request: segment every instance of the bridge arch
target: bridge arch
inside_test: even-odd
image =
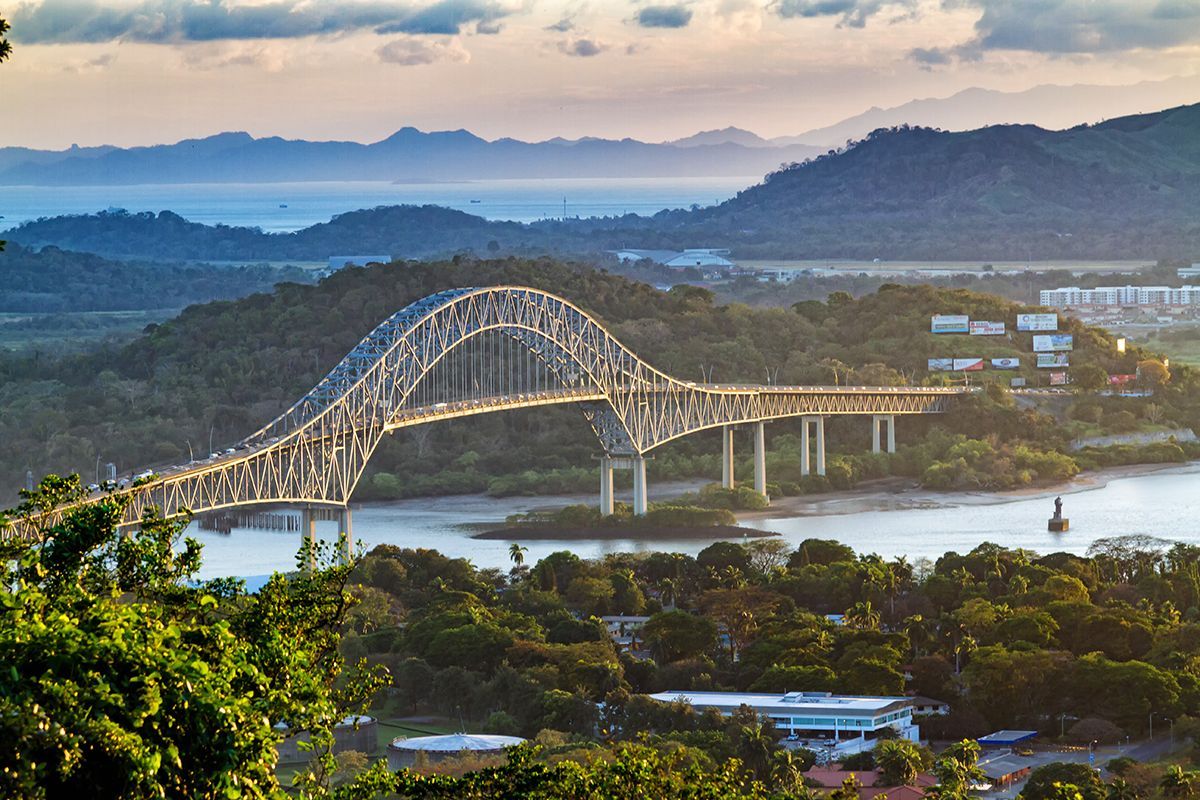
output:
[[[267,503],[346,504],[381,438],[398,427],[507,409],[550,404],[577,403],[599,439],[607,457],[635,458],[666,442],[703,429],[805,415],[938,413],[961,390],[923,387],[794,387],[697,384],[676,379],[644,362],[582,309],[561,297],[525,286],[450,289],[418,300],[380,323],[310,391],[284,412],[238,444],[233,455],[165,470],[144,485],[125,490],[131,497],[124,524],[135,524],[147,506],[158,506],[168,517],[186,509],[196,512]],[[558,383],[497,396],[442,397],[417,390],[444,360],[488,335],[505,336],[525,347]]]

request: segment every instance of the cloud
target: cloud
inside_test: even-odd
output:
[[[404,66],[426,65],[441,62],[455,62],[464,63],[470,61],[470,54],[455,43],[446,43],[411,37],[407,37],[392,41],[378,48],[376,53],[382,62]]]
[[[1160,0],[1156,2],[1132,3],[1127,0],[943,0],[943,6],[950,8],[977,8],[980,12],[973,38],[955,47],[938,50],[914,50],[909,56],[921,64],[945,64],[954,59],[975,61],[990,51],[1034,52],[1054,56],[1121,52],[1140,49],[1156,50],[1200,43],[1200,4],[1192,0]]]
[[[217,42],[211,43],[184,45],[179,48],[183,65],[189,69],[202,70],[211,70],[242,66],[253,67],[272,72],[280,72],[287,64],[286,52],[281,48],[268,45],[242,42]]]
[[[637,23],[641,26],[647,28],[685,28],[691,20],[693,15],[692,10],[681,4],[675,5],[664,5],[648,6],[640,9],[636,16]]]
[[[561,20],[545,27],[545,31],[549,31],[563,33],[569,32],[575,28],[573,19],[570,17],[563,17]]]
[[[860,28],[864,27],[868,19],[876,15],[889,6],[898,6],[910,12],[916,7],[916,0],[778,0],[775,9],[779,16],[786,19],[799,18],[840,17],[838,26]]]
[[[558,48],[561,52],[567,55],[577,57],[592,57],[598,55],[608,49],[608,46],[593,39],[587,38],[578,38],[558,43]]]
[[[99,72],[108,68],[116,59],[116,53],[105,53],[90,59],[71,63],[63,66],[61,71],[76,74],[81,74]]]
[[[230,40],[297,38],[318,35],[333,35],[369,29],[381,34],[458,34],[465,26],[474,24],[479,32],[487,32],[511,12],[494,0],[437,0],[431,3],[358,0],[273,0],[257,5],[239,5],[226,0],[142,0],[131,5],[99,0],[46,0],[39,4],[20,4],[11,15],[15,38],[26,43],[94,43],[118,40],[157,44]]]

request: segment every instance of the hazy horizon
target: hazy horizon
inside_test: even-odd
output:
[[[1051,85],[1065,90],[1030,94],[1019,108],[1005,108],[1005,98],[987,97],[959,114],[967,127],[1004,120],[1060,127],[1200,100],[1200,3],[1172,0],[1145,3],[1111,0],[705,0],[660,3],[564,0],[277,0],[269,3],[223,0],[46,0],[6,8],[15,53],[0,77],[7,114],[0,144],[59,150],[72,144],[129,146],[165,143],[233,130],[292,139],[376,141],[403,127],[469,131],[488,139],[625,138],[656,142],[734,126],[770,139],[821,129],[874,108],[890,109],[923,98],[948,98],[973,87],[1013,94]]]

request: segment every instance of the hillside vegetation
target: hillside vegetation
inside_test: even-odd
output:
[[[400,206],[357,211],[292,234],[266,234],[256,229],[196,225],[173,214],[100,214],[33,221],[12,230],[11,239],[29,245],[51,244],[113,255],[183,259],[323,259],[335,252],[370,250],[408,259],[461,252],[533,255],[549,253],[594,255],[616,247],[677,248],[701,246],[730,247],[738,258],[977,259],[1004,261],[1055,258],[1123,259],[1200,258],[1200,104],[1058,132],[1030,126],[993,126],[963,133],[905,126],[875,131],[866,138],[813,160],[787,166],[720,205],[641,216],[543,221],[528,225],[490,221],[444,208]]]
[[[279,269],[262,266],[233,268],[114,262],[89,253],[71,252],[50,246],[37,250],[10,243],[0,254],[0,312],[21,312],[40,313],[176,309],[195,303],[240,297],[251,293],[269,290],[280,280],[304,280],[305,273],[298,269]]]
[[[98,459],[125,469],[183,461],[233,443],[294,402],[380,321],[411,301],[448,287],[499,284],[531,285],[565,295],[605,322],[617,336],[654,365],[683,379],[700,379],[702,366],[717,381],[764,382],[769,368],[775,381],[788,384],[893,384],[928,381],[925,358],[950,355],[1020,355],[1028,362],[1028,333],[988,345],[929,334],[929,314],[962,312],[979,319],[1011,319],[1023,306],[970,291],[888,286],[857,301],[843,293],[788,309],[752,309],[741,305],[715,306],[709,292],[688,286],[664,293],[608,274],[547,261],[461,261],[342,270],[314,287],[283,283],[274,293],[192,307],[129,344],[69,358],[0,357],[0,480],[12,490],[26,472],[93,472]],[[1076,433],[1134,429],[1145,424],[1200,425],[1196,374],[1184,366],[1153,399],[1082,398],[1058,419],[1017,405],[1001,388],[964,402],[946,417],[904,419],[899,426],[900,452],[891,457],[862,454],[869,441],[865,423],[848,417],[831,420],[829,439],[834,453],[827,482],[799,477],[795,425],[787,420],[771,425],[771,478],[782,493],[850,485],[864,477],[897,474],[921,478],[939,463],[965,463],[953,485],[998,486],[1067,477],[1081,465],[1061,452]],[[550,407],[407,429],[383,442],[357,495],[361,499],[488,490],[497,494],[591,490],[595,485],[594,460],[599,448],[581,416],[571,407]],[[650,472],[654,479],[719,475],[719,447],[713,434],[699,434],[658,450]],[[1147,354],[1135,350],[1119,356],[1110,335],[1070,322],[1076,341],[1074,368],[1130,373]],[[1158,460],[1181,460],[1185,454],[1176,448]],[[968,439],[986,439],[983,443],[963,450]],[[982,374],[1006,381],[1013,373]]]

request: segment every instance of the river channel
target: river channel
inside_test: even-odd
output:
[[[885,557],[934,558],[949,550],[964,552],[985,541],[1046,553],[1060,550],[1083,554],[1094,539],[1115,535],[1146,534],[1179,541],[1200,542],[1200,462],[1129,477],[1089,476],[1056,490],[1021,496],[974,493],[937,493],[916,489],[866,491],[808,501],[788,500],[782,516],[743,515],[742,526],[777,533],[793,545],[811,536],[839,540],[862,552],[875,552]],[[472,539],[478,531],[498,527],[509,514],[595,500],[592,496],[489,499],[483,496],[457,496],[365,504],[354,507],[354,538],[369,548],[383,543],[412,548],[433,548],[451,556],[468,558],[478,567],[509,567],[509,541]],[[192,528],[189,532],[205,545],[201,577],[257,576],[294,568],[299,535],[237,528],[229,536]],[[568,549],[588,559],[616,552],[663,550],[696,554],[712,540],[646,537],[633,540],[522,540],[530,563],[553,551]],[[1064,513],[1072,524],[1068,534],[1051,534],[1046,529],[1056,493],[1064,495]],[[336,534],[334,522],[318,523],[318,536],[332,538]],[[678,493],[687,485],[658,486],[658,499]]]

